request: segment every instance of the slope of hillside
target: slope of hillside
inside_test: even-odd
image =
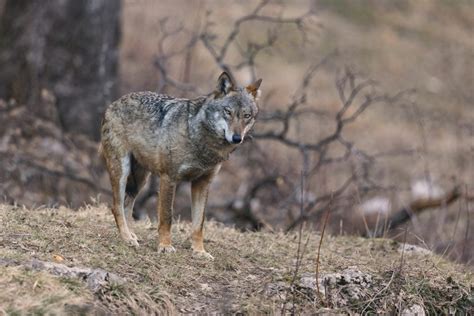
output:
[[[174,243],[178,253],[159,256],[156,251],[156,230],[145,224],[136,224],[134,229],[141,241],[140,249],[131,249],[121,243],[109,211],[105,206],[88,206],[76,211],[65,208],[44,208],[32,210],[15,206],[0,205],[0,311],[8,314],[37,313],[111,313],[132,312],[136,313],[209,312],[279,312],[283,310],[298,312],[334,311],[341,312],[381,312],[424,311],[428,313],[442,313],[473,312],[473,275],[465,271],[465,267],[451,263],[421,248],[400,244],[390,240],[326,236],[321,246],[319,272],[317,279],[315,260],[320,237],[316,232],[303,230],[298,257],[299,235],[261,232],[245,233],[213,223],[207,224],[206,245],[215,258],[213,262],[193,257],[190,248],[188,223],[177,223],[174,227]]]

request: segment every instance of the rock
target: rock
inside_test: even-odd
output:
[[[44,271],[56,276],[72,278],[76,278],[86,282],[88,288],[94,292],[98,291],[105,286],[109,284],[118,285],[124,284],[125,280],[117,275],[99,268],[95,269],[82,267],[69,267],[63,264],[43,261],[35,259],[27,262],[21,262],[8,259],[0,258],[0,266],[20,266],[29,269],[39,271]]]
[[[400,252],[404,252],[406,254],[414,254],[427,255],[431,255],[432,253],[431,251],[422,247],[414,245],[408,244],[401,244],[399,247],[398,251]]]
[[[300,279],[299,286],[300,288],[309,290],[313,293],[318,289],[323,297],[332,296],[334,301],[339,302],[344,305],[347,301],[363,299],[366,295],[367,289],[371,287],[373,282],[372,276],[357,269],[357,267],[349,267],[338,273],[321,274],[319,280],[318,287],[316,285],[317,283],[314,274],[303,274]]]
[[[425,316],[426,314],[423,307],[417,304],[415,304],[410,307],[406,308],[402,311],[401,316]]]
[[[411,193],[413,200],[422,199],[438,199],[443,197],[446,193],[441,187],[434,183],[423,179],[424,180],[420,180],[414,181],[411,185]]]
[[[375,197],[365,201],[362,203],[357,207],[357,211],[363,215],[368,216],[375,214],[376,215],[380,215],[387,216],[390,212],[392,208],[392,206],[390,201],[387,197],[383,197],[379,196],[380,197]]]

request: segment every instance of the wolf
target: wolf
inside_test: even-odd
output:
[[[157,209],[158,219],[158,252],[163,253],[176,252],[171,242],[172,211],[177,183],[184,181],[191,181],[192,217],[192,249],[195,254],[211,259],[213,258],[204,248],[203,226],[210,183],[219,171],[221,165],[244,139],[255,123],[258,112],[257,100],[260,92],[261,79],[245,87],[238,86],[229,72],[224,72],[218,77],[216,89],[209,94],[192,99],[177,98],[152,92],[139,92],[127,94],[108,106],[103,117],[101,129],[101,151],[110,179],[113,196],[112,212],[121,238],[131,246],[138,246],[138,239],[128,226],[136,196],[144,185],[150,173],[160,177]]]

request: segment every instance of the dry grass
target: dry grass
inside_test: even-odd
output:
[[[316,249],[319,241],[318,233],[304,231],[303,241],[309,238],[307,249],[301,261],[297,281],[293,287],[289,287],[293,277],[298,238],[297,234],[267,233],[243,233],[213,222],[207,224],[206,242],[208,250],[217,258],[213,262],[193,257],[190,248],[188,223],[176,223],[173,236],[177,254],[159,255],[156,251],[156,231],[145,224],[138,223],[134,229],[141,240],[141,247],[135,250],[126,246],[120,241],[110,211],[102,205],[96,207],[88,206],[75,212],[65,208],[54,209],[46,208],[33,210],[12,206],[0,205],[0,258],[25,262],[34,258],[45,261],[53,261],[53,255],[59,255],[65,259],[63,263],[70,266],[101,268],[127,279],[125,285],[105,287],[95,294],[90,293],[80,280],[54,277],[45,273],[29,271],[18,267],[1,267],[0,289],[0,305],[6,313],[60,313],[68,308],[75,308],[85,313],[96,311],[145,313],[166,312],[220,312],[277,313],[284,304],[289,308],[294,305],[297,312],[310,312],[323,311],[315,293],[299,285],[300,275],[314,274]],[[424,307],[426,311],[446,313],[450,310],[472,312],[473,276],[462,266],[451,263],[436,255],[417,252],[405,252],[402,266],[399,244],[391,240],[341,237],[326,237],[321,249],[320,279],[348,268],[358,270],[371,277],[373,283],[362,289],[359,299],[344,299],[346,285],[337,283],[330,298],[326,298],[326,307],[333,311],[360,311],[398,312],[416,303]]]

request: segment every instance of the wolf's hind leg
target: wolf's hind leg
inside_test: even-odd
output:
[[[133,155],[131,155],[130,160],[130,173],[128,177],[125,192],[124,207],[126,216],[129,223],[133,220],[132,217],[134,210],[133,211],[135,201],[138,194],[145,184],[150,173],[147,169],[140,165]]]
[[[112,210],[121,238],[132,246],[138,246],[138,242],[136,236],[132,235],[128,227],[124,207],[125,191],[128,177],[130,172],[130,154],[120,155],[113,153],[107,153],[106,158],[107,168],[109,172],[111,182],[113,197],[113,205]]]

